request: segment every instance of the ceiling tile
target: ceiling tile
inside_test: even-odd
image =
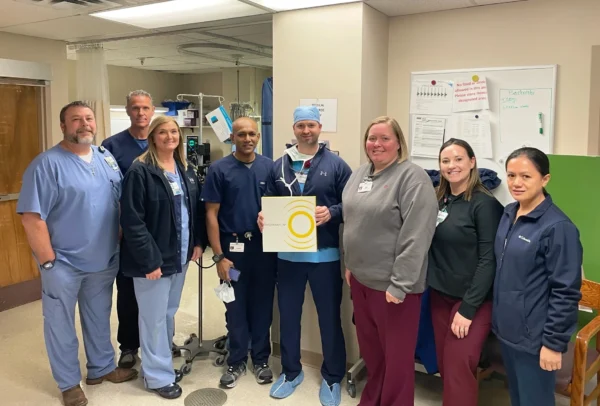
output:
[[[85,15],[81,15],[34,23],[5,28],[3,31],[24,35],[53,39],[57,40],[74,41],[83,40],[89,37],[93,37],[105,35],[108,33],[112,36],[124,34],[130,34],[143,32],[139,28],[117,23],[110,22],[90,17]]]
[[[262,34],[246,35],[239,37],[239,38],[244,40],[266,46],[272,46],[273,44],[272,36],[269,32],[269,34]]]
[[[233,28],[219,29],[214,29],[209,31],[218,34],[233,37],[240,36],[244,36],[256,34],[268,34],[272,35],[272,25],[271,21],[266,23],[262,23],[240,27]]]
[[[73,11],[52,9],[53,8],[40,7],[33,4],[18,3],[11,0],[2,0],[2,13],[0,13],[0,28],[41,21],[69,16],[73,14]]]
[[[389,16],[394,16],[415,14],[455,9],[485,5],[522,1],[528,0],[404,0],[400,1],[396,0],[366,0],[367,4],[376,9]]]
[[[104,43],[104,48],[114,50],[125,50],[135,48],[154,46],[160,45],[179,44],[191,41],[187,38],[180,35],[161,35],[159,36],[154,36],[145,38],[131,39],[115,41],[109,41]]]

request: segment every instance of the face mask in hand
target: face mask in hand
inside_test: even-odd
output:
[[[235,301],[235,297],[234,290],[230,283],[226,282],[224,282],[216,288],[214,290],[218,298],[224,302],[225,303],[230,303],[234,301]]]

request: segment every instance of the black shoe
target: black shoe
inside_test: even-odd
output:
[[[232,388],[236,386],[238,380],[241,376],[246,375],[247,368],[245,363],[241,363],[236,366],[230,366],[227,370],[222,376],[220,380],[221,385],[227,388]]]
[[[267,384],[273,382],[273,374],[268,364],[263,362],[262,364],[258,364],[254,366],[254,373],[257,383],[262,384]]]
[[[184,375],[183,374],[180,370],[176,369],[174,369],[175,375],[175,383],[179,383],[183,378]]]
[[[123,350],[121,353],[118,363],[118,366],[125,369],[132,369],[135,365],[137,361],[136,358],[137,351],[135,350]]]
[[[151,390],[157,393],[157,394],[166,399],[175,399],[181,396],[182,394],[182,390],[180,386],[176,383],[171,384],[160,388],[154,389]]]

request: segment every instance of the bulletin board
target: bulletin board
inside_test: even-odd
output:
[[[511,152],[524,146],[535,147],[549,154],[553,152],[557,71],[557,65],[520,67],[486,68],[417,72],[411,73],[410,114],[410,126],[409,130],[411,160],[425,169],[439,169],[438,158],[439,150],[444,141],[453,138],[459,138],[468,142],[474,148],[478,161],[478,167],[496,170],[503,183],[494,193],[504,205],[512,201],[505,182],[505,160]]]

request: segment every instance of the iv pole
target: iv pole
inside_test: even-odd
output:
[[[183,346],[175,346],[173,350],[186,353],[185,362],[179,370],[183,375],[187,375],[191,372],[193,360],[198,357],[205,359],[209,357],[210,353],[216,353],[218,355],[214,362],[215,367],[224,365],[228,351],[225,349],[227,337],[226,335],[212,340],[203,340],[203,277],[202,258],[200,258],[199,265],[198,287],[199,289],[198,314],[198,335],[192,333],[188,339],[186,339]],[[199,111],[199,143],[203,143],[203,104],[204,98],[218,98],[221,106],[224,100],[223,96],[200,94],[177,94],[177,100],[180,101],[185,97],[193,97],[199,99],[198,109]],[[202,155],[199,161],[199,166],[203,166],[203,158]]]

